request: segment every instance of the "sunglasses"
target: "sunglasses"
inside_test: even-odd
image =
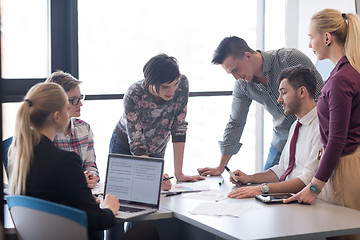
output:
[[[78,98],[72,98],[68,99],[69,103],[70,103],[75,106],[79,104],[80,101],[84,99],[84,97],[86,96],[82,95]]]

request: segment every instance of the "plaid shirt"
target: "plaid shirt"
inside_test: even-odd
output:
[[[94,150],[93,132],[92,131],[89,124],[79,119],[71,118],[71,127],[70,132],[66,137],[63,133],[57,134],[54,140],[54,145],[64,150],[70,151],[74,152],[78,154],[82,160],[82,166],[84,171],[88,170],[95,175],[99,176],[98,169],[96,163],[96,156]]]

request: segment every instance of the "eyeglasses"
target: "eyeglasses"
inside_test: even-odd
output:
[[[72,98],[68,99],[69,103],[70,103],[75,106],[79,104],[80,101],[84,99],[84,95],[82,95],[78,98]]]

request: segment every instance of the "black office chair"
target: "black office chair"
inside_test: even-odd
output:
[[[3,148],[4,150],[2,154],[3,154],[4,164],[5,169],[7,176],[8,174],[8,167],[7,169],[8,161],[8,154],[9,148],[12,142],[13,137],[10,137],[6,139],[3,142]]]

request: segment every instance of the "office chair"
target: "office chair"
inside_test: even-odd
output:
[[[8,170],[8,152],[13,139],[13,137],[9,137],[3,141],[3,149],[1,154],[3,155],[3,183],[7,185],[8,181],[8,175],[9,177]],[[4,186],[5,188],[5,185]],[[5,189],[4,190],[5,192]]]
[[[7,203],[19,240],[49,240],[47,239],[57,240],[88,239],[87,224],[87,215],[85,211],[80,210],[63,205],[32,197],[21,195],[7,196]]]
[[[7,172],[8,155],[8,151],[10,146],[12,142],[13,137],[10,137],[6,139],[3,142],[3,150],[4,148],[2,155],[3,153],[4,165],[6,172]]]

